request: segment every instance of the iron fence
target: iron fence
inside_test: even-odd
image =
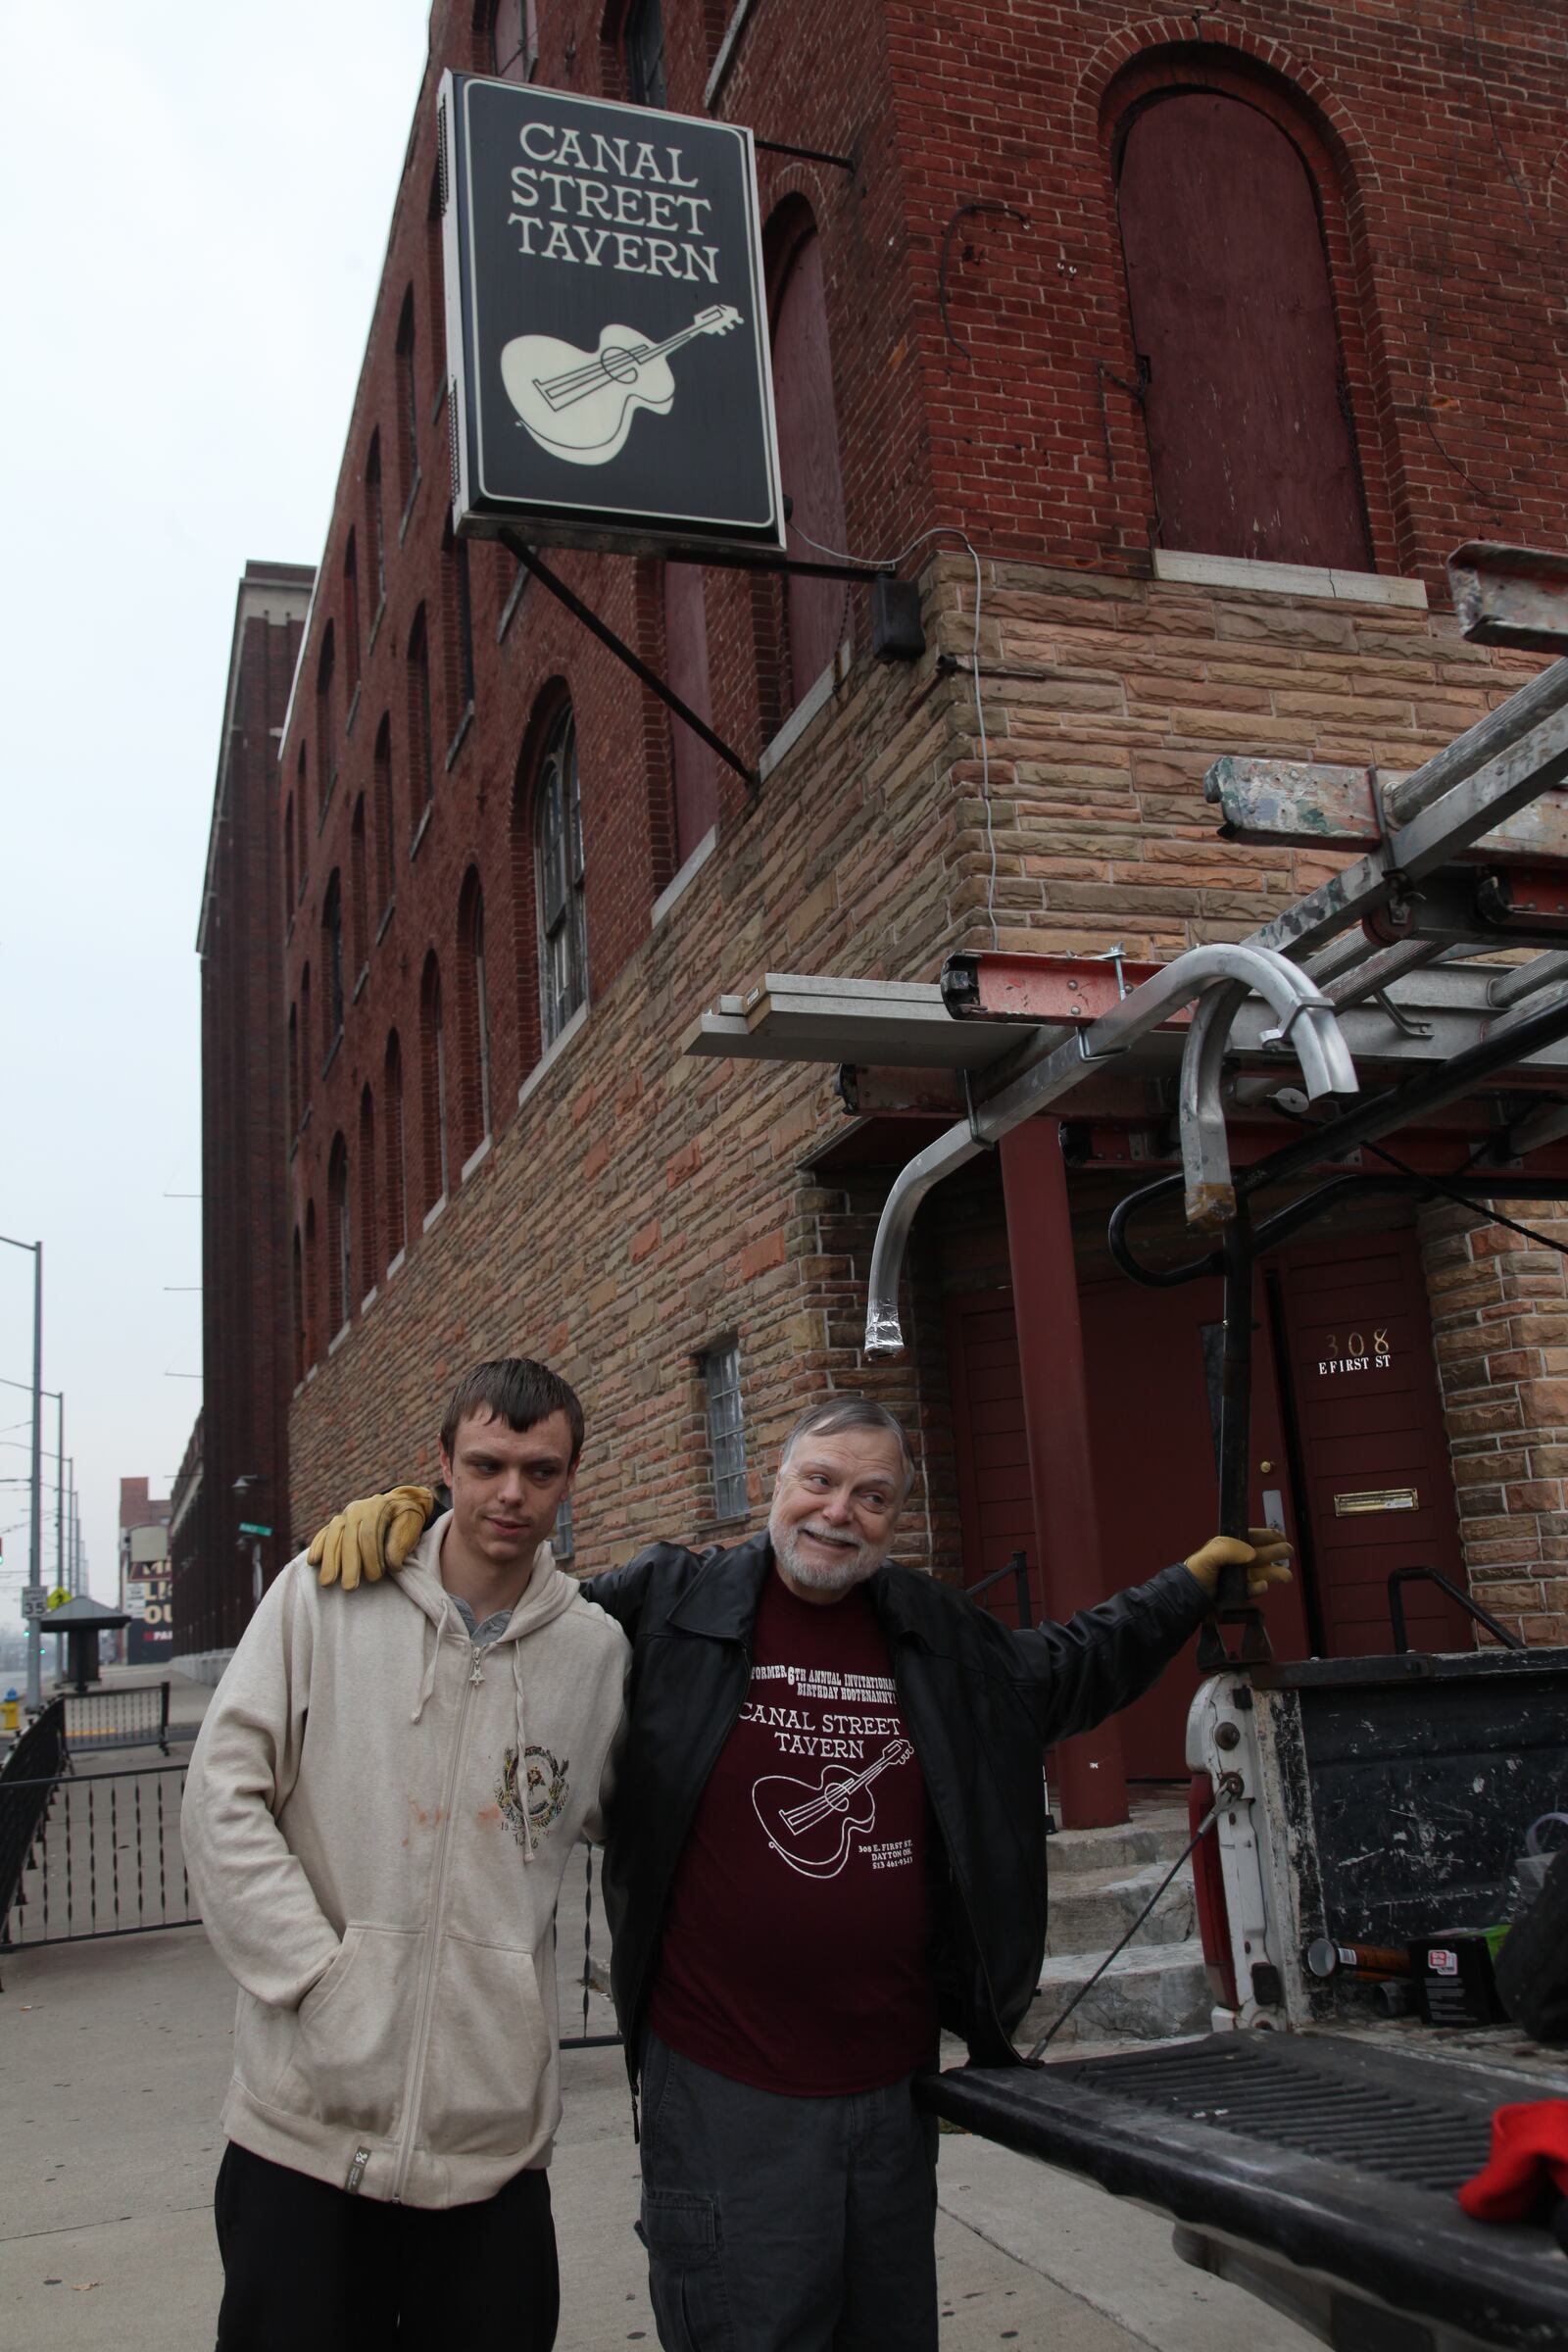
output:
[[[15,1887],[0,1932],[0,1946],[24,1947],[149,1932],[196,1923],[179,1836],[179,1807],[187,1766],[175,1763],[141,1770],[18,1784],[16,1793],[32,1790],[37,1813],[29,1859]]]
[[[68,1753],[157,1745],[167,1756],[170,1750],[170,1686],[167,1681],[154,1684],[121,1686],[64,1694],[65,1735]]]
[[[53,1791],[67,1765],[63,1704],[58,1698],[44,1707],[16,1740],[0,1770],[0,1924],[9,1919]],[[0,1940],[4,1940],[4,1928],[0,1925]]]

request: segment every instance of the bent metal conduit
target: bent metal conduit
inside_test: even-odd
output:
[[[1230,1177],[1219,1086],[1224,1045],[1237,1009],[1249,995],[1257,994],[1274,1009],[1280,1026],[1265,1037],[1293,1051],[1309,1100],[1355,1095],[1356,1073],[1332,1004],[1300,967],[1274,951],[1244,944],[1212,943],[1187,950],[1095,1021],[1045,1054],[911,1160],[893,1183],[879,1222],[869,1280],[864,1350],[869,1354],[894,1355],[905,1348],[897,1297],[908,1236],[916,1210],[932,1188],[1026,1119],[1070,1092],[1090,1070],[1124,1052],[1184,1006],[1198,1001],[1182,1070],[1184,1160],[1187,1166],[1190,1216],[1198,1206],[1200,1222],[1225,1222]]]

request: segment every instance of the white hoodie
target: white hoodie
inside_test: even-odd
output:
[[[187,1867],[211,1941],[239,1985],[233,2079],[221,2120],[229,2136],[258,2155],[371,2197],[438,2208],[489,2197],[520,2169],[547,2165],[561,2112],[553,1920],[561,1881],[575,1839],[600,1838],[629,1650],[623,1634],[539,1547],[527,1587],[500,1639],[478,1650],[439,1580],[445,1515],[428,1528],[401,1575],[345,1594],[296,1557],[269,1591],[219,1686],[193,1752],[181,1819]]]

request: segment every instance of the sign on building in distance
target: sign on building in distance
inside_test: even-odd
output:
[[[439,93],[454,527],[490,535],[511,526],[528,540],[648,553],[730,550],[781,554],[784,536],[752,138],[746,127],[448,73]]]

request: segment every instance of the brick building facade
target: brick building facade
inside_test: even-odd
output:
[[[547,1355],[582,1388],[592,1430],[575,1510],[576,1563],[598,1568],[654,1535],[737,1536],[737,1368],[747,1503],[756,1516],[781,1432],[822,1383],[871,1387],[909,1413],[921,1453],[907,1552],[969,1582],[1021,1544],[1048,1607],[1125,1582],[1207,1531],[1213,1509],[1126,1420],[1128,1365],[1201,1411],[1200,1298],[1179,1330],[1102,1281],[1098,1236],[1123,1172],[1041,1160],[1038,1138],[943,1190],[915,1230],[906,1364],[866,1367],[858,1351],[868,1248],[890,1175],[919,1140],[917,1120],[844,1116],[827,1069],[690,1058],[682,1047],[700,1012],[780,971],[930,981],[951,950],[991,945],[1165,957],[1193,941],[1242,936],[1323,876],[1325,856],[1216,841],[1200,779],[1225,751],[1409,767],[1514,689],[1534,664],[1464,643],[1446,605],[1444,557],[1467,536],[1560,542],[1565,524],[1550,223],[1564,218],[1555,64],[1539,9],[1326,5],[1153,17],[1102,0],[1068,9],[665,0],[623,12],[570,0],[533,11],[440,0],[282,751],[277,850],[285,877],[292,1531],[300,1539],[344,1493],[431,1469],[443,1393],[473,1357],[517,1348]],[[861,587],[569,553],[559,569],[761,773],[755,799],[497,546],[451,544],[433,90],[441,68],[526,74],[753,124],[759,158],[783,466],[798,547],[895,554],[920,585],[928,650],[909,665],[873,662]],[[1283,1279],[1281,1348],[1350,1265],[1406,1335],[1411,1427],[1426,1429],[1421,1541],[1469,1575],[1537,1639],[1566,1631],[1562,1286],[1545,1259],[1401,1204],[1375,1206]],[[1026,1424],[1054,1410],[1035,1270],[1074,1237],[1102,1546],[1067,1544],[1029,1471]],[[1346,1567],[1300,1640],[1372,1644]],[[1128,1730],[1132,1769],[1172,1770],[1171,1730]],[[1094,1757],[1113,1784],[1125,1751],[1113,1736]]]
[[[258,1593],[250,1544],[238,1536],[240,1520],[287,1528],[289,1343],[285,1204],[277,1179],[287,1152],[282,988],[278,944],[282,926],[281,837],[278,815],[278,751],[315,576],[309,566],[252,562],[238,587],[197,947],[201,960],[203,1228],[203,1402],[172,1499],[175,1649],[190,1671],[232,1650]],[[264,1545],[264,1567],[276,1568],[288,1555],[280,1537]]]

